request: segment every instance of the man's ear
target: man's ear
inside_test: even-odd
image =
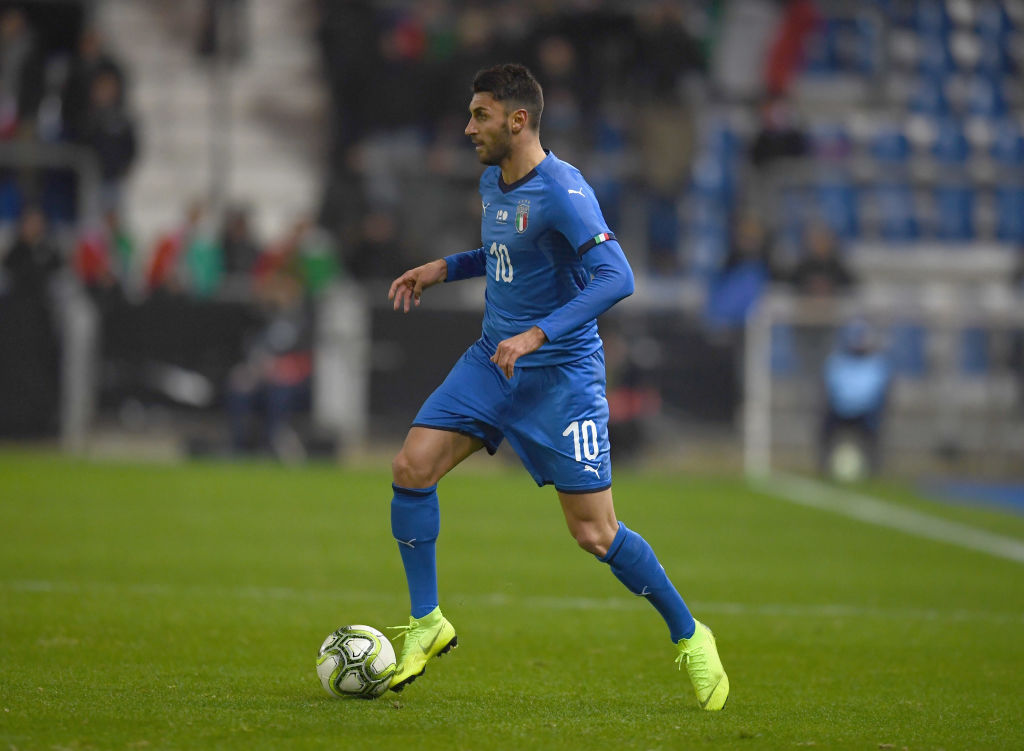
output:
[[[510,129],[512,133],[517,134],[523,130],[526,126],[528,118],[528,114],[526,110],[521,108],[514,111],[512,114]]]

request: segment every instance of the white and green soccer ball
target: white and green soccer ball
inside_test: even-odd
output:
[[[316,662],[317,673],[325,690],[332,695],[342,697],[351,696],[374,699],[387,691],[396,668],[396,655],[392,645],[385,635],[375,628],[364,625],[346,625],[331,633],[324,641],[319,650]]]

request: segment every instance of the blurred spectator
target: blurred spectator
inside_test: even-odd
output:
[[[796,157],[804,155],[808,149],[807,136],[799,125],[791,104],[785,98],[773,97],[766,100],[760,107],[760,124],[751,148],[751,160],[755,167],[762,168],[779,158]]]
[[[14,240],[3,257],[3,269],[12,294],[21,297],[41,300],[45,298],[49,282],[63,266],[63,257],[58,246],[49,235],[45,215],[39,207],[30,206],[23,211]]]
[[[715,332],[728,333],[741,331],[749,313],[760,297],[773,275],[767,232],[763,222],[757,214],[747,211],[736,221],[729,252],[720,270],[712,279],[709,285],[705,313],[705,323]]]
[[[248,54],[249,41],[247,27],[248,0],[204,0],[200,17],[196,51],[201,57],[210,58],[221,57],[231,62],[238,62]]]
[[[298,280],[305,294],[315,296],[340,275],[340,269],[336,249],[328,233],[315,226],[309,217],[300,217],[292,225],[282,240],[264,251],[257,260],[253,272],[257,285],[282,273]]]
[[[79,280],[96,296],[119,300],[131,284],[135,251],[134,239],[123,225],[117,211],[111,209],[106,212],[100,225],[83,229],[78,236],[72,257],[72,265]]]
[[[111,71],[102,71],[94,77],[90,91],[90,107],[84,118],[80,135],[81,142],[93,150],[99,162],[101,185],[100,203],[104,209],[118,209],[121,202],[122,183],[136,157],[136,124],[123,105],[121,81],[117,74]]]
[[[199,231],[205,212],[205,204],[200,200],[195,200],[187,208],[184,222],[180,227],[163,233],[157,238],[145,272],[145,287],[148,294],[160,291],[175,293],[182,293],[185,288],[185,281],[181,267],[185,250]]]
[[[305,449],[290,421],[294,413],[309,408],[312,375],[313,317],[312,306],[304,295],[301,281],[287,270],[279,269],[269,273],[257,285],[257,297],[265,320],[263,326],[248,344],[245,359],[230,371],[227,394],[232,450],[236,453],[267,450],[284,462],[304,459]],[[261,415],[263,426],[258,425]]]
[[[826,361],[823,374],[825,395],[821,427],[819,465],[822,471],[842,480],[858,479],[865,474],[878,472],[880,464],[880,430],[891,380],[891,369],[887,357],[878,345],[877,336],[865,321],[855,320],[846,325],[840,332],[837,345]]]
[[[804,49],[807,39],[821,21],[813,0],[787,0],[770,47],[765,67],[765,88],[770,95],[777,96],[786,93],[802,65]]]
[[[250,218],[250,210],[247,206],[237,205],[226,208],[220,238],[220,245],[223,252],[224,271],[229,274],[247,274],[252,270],[261,251],[260,245],[253,234]]]
[[[43,91],[43,68],[41,56],[35,36],[29,25],[24,11],[18,8],[7,8],[0,13],[0,139],[11,139],[17,132],[20,125],[33,120]]]
[[[856,280],[849,270],[840,255],[836,236],[825,223],[816,222],[809,225],[805,232],[805,245],[803,257],[799,260],[791,274],[791,281],[798,294],[816,297],[830,297],[844,292],[851,288]]]
[[[679,207],[680,198],[690,174],[695,138],[692,114],[684,102],[681,88],[683,76],[703,66],[703,59],[698,48],[683,26],[679,8],[671,3],[655,3],[639,15],[636,64],[638,104],[638,119],[640,174],[647,191],[647,228],[649,265],[654,273],[670,275],[679,272],[681,264],[679,248],[682,229]]]
[[[91,107],[93,83],[100,74],[110,74],[118,80],[118,106],[123,105],[125,78],[122,66],[105,48],[99,32],[94,28],[86,28],[79,37],[77,51],[70,63],[63,90],[63,102],[62,107],[65,138],[74,141],[81,141]]]

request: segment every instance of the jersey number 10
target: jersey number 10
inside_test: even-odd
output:
[[[496,257],[496,262],[494,276],[496,281],[502,281],[509,283],[513,281],[513,268],[507,246],[503,244],[492,243],[489,250],[490,254]]]

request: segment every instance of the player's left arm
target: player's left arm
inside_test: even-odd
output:
[[[536,325],[524,332],[499,343],[491,360],[500,367],[508,378],[512,377],[514,366],[517,359],[538,349],[545,343],[588,323],[607,310],[620,300],[632,294],[634,287],[633,273],[618,242],[612,239],[591,248],[582,255],[583,266],[591,276],[590,282],[576,297],[550,314]]]

